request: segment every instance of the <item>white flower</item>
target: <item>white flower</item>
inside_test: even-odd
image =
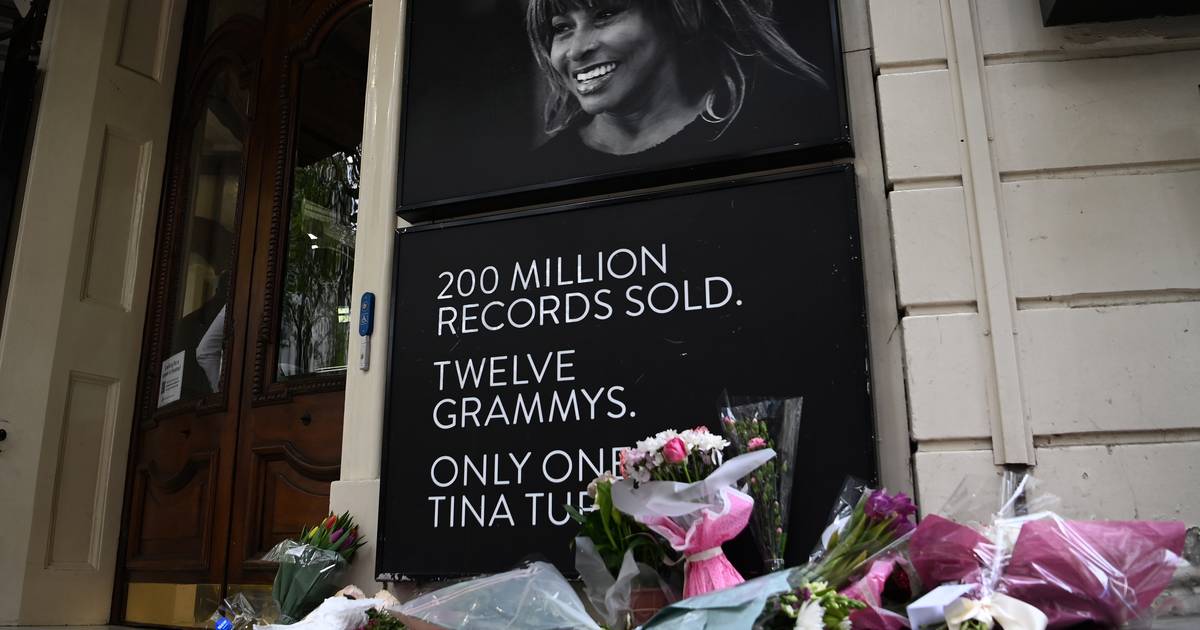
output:
[[[689,452],[694,450],[707,451],[720,451],[725,449],[730,444],[725,438],[707,431],[686,430],[679,435],[688,447]]]
[[[852,630],[852,623],[849,618],[845,618],[840,621],[838,625],[839,626],[838,630]]]
[[[653,436],[637,442],[636,445],[637,449],[649,455],[658,451],[669,441],[680,434],[673,430],[665,430]]]
[[[809,600],[802,604],[797,614],[794,630],[824,630],[824,623],[823,619],[825,612],[823,607],[815,600]]]

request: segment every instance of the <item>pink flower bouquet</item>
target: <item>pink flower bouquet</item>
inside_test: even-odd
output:
[[[773,450],[765,449],[739,456],[721,464],[721,454],[729,442],[701,427],[680,433],[666,431],[638,443],[637,448],[625,450],[621,455],[623,480],[614,484],[612,490],[614,505],[660,535],[675,549],[686,556],[684,591],[685,598],[732,586],[745,580],[724,555],[721,545],[734,537],[747,526],[754,503],[753,498],[736,488],[738,481],[775,456]]]
[[[1074,521],[1053,516],[1024,523],[1001,579],[1001,588],[1010,596],[1040,608],[1049,617],[1049,627],[1063,627],[1090,620],[1114,628],[1143,614],[1170,582],[1176,568],[1173,559],[1182,553],[1186,532],[1184,523],[1176,521]]]
[[[747,492],[756,500],[749,527],[756,543],[766,571],[770,572],[784,569],[796,453],[800,427],[802,398],[745,400],[727,397],[727,404],[721,409],[721,428],[737,453],[746,453],[768,448],[775,450],[777,456],[750,475]]]
[[[1144,614],[1170,581],[1186,535],[1184,523],[1164,521],[1095,521],[1067,520],[1052,512],[1042,511],[1024,516],[998,516],[979,531],[937,515],[924,517],[909,542],[909,557],[924,586],[960,584],[964,594],[945,608],[946,620],[992,618],[1004,625],[1005,616],[1022,615],[1038,621],[1028,627],[1057,628],[1088,622],[1115,628]],[[1011,499],[1003,505],[1011,508]]]

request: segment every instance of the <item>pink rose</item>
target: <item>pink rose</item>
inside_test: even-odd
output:
[[[697,433],[706,434],[710,433],[709,429],[705,425],[701,425],[692,430]]]
[[[680,437],[674,437],[663,446],[663,455],[667,462],[674,464],[682,462],[687,458],[687,454],[686,445]]]
[[[748,443],[748,450],[753,451],[766,447],[766,441],[761,437],[753,437]]]

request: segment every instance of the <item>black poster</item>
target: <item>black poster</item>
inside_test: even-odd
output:
[[[585,185],[588,195],[638,187],[652,177],[655,183],[704,178],[716,168],[764,169],[819,149],[836,156],[849,136],[843,92],[835,1],[823,0],[778,2],[757,0],[413,0],[408,13],[400,188],[402,211],[509,193],[544,193],[564,184]]]
[[[571,539],[577,530],[562,505],[587,505],[585,487],[597,474],[614,468],[618,449],[665,428],[717,427],[720,393],[805,397],[788,559],[806,558],[846,474],[875,479],[874,442],[867,381],[867,342],[853,172],[845,166],[805,174],[765,177],[484,221],[410,228],[398,235],[389,394],[380,508],[378,571],[391,577],[446,575],[501,571],[536,553],[572,572]]]

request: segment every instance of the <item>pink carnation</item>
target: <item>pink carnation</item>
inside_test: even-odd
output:
[[[663,455],[667,462],[674,464],[682,462],[686,459],[687,455],[686,445],[679,436],[673,438],[664,445],[663,450]]]
[[[766,441],[761,437],[753,437],[748,443],[748,450],[753,451],[761,449],[766,447]]]

